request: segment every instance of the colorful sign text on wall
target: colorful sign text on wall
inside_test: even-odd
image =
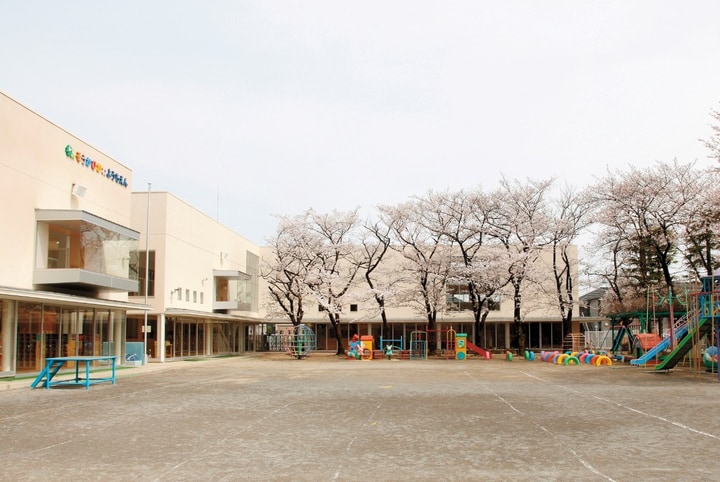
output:
[[[91,170],[124,187],[127,187],[128,183],[127,178],[112,170],[104,168],[100,163],[95,161],[81,153],[74,150],[71,145],[65,145],[65,153],[67,158],[75,160],[79,165],[83,165]]]

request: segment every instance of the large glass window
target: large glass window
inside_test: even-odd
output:
[[[41,329],[42,305],[31,303],[18,303],[17,351],[17,356],[16,369],[18,372],[25,371],[38,371],[41,369],[40,338]]]
[[[60,269],[81,269],[102,274],[124,278],[132,279],[129,265],[130,253],[137,249],[137,240],[124,234],[84,220],[67,220],[63,221],[38,221],[38,228],[41,238],[41,246],[45,244],[44,240],[47,239],[47,249],[43,257],[44,265],[40,264],[37,268]],[[43,237],[47,232],[47,238]]]
[[[115,345],[122,342],[122,331],[125,323],[124,312],[119,310],[110,311],[106,309],[80,309],[70,307],[24,303],[18,303],[17,359],[16,368],[17,372],[39,371],[43,368],[46,357],[116,355]]]
[[[258,311],[259,299],[258,291],[259,287],[259,257],[252,253],[246,251],[246,268],[249,278],[240,281],[238,287],[238,291],[239,309],[243,311],[250,311],[254,312]]]
[[[469,287],[467,283],[449,283],[447,287],[446,298],[446,309],[449,311],[459,311],[472,310]],[[500,310],[500,305],[501,299],[499,295],[495,295],[487,300],[488,308],[491,311],[496,311]]]
[[[0,300],[0,372],[10,372],[15,369],[16,351],[15,327],[16,319],[16,302],[9,300]]]
[[[168,318],[166,321],[166,341],[171,344],[166,346],[166,355],[170,350],[174,357],[179,357],[200,356],[205,355],[205,324],[204,320],[199,320],[176,318]]]
[[[145,288],[146,260],[149,260],[147,272],[148,276],[148,296],[154,296],[155,292],[155,251],[151,250],[148,256],[146,251],[134,251],[130,253],[130,269],[131,279],[138,279],[138,290],[128,294],[131,296],[145,296]]]

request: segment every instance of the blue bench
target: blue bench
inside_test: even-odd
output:
[[[38,375],[31,385],[31,388],[36,388],[41,382],[48,390],[51,386],[66,385],[79,385],[83,386],[87,389],[93,384],[107,382],[116,383],[116,362],[117,356],[71,356],[69,357],[60,357],[46,358],[46,363],[45,367]],[[109,377],[90,378],[90,365],[94,362],[101,362],[103,361],[109,362],[111,366],[111,373]],[[58,373],[62,367],[71,362],[75,362],[75,374],[74,378],[58,380],[53,381],[53,379]],[[83,362],[85,366],[84,371],[84,377],[81,377],[80,366]]]

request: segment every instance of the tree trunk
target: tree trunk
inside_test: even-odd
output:
[[[484,311],[483,313],[475,316],[475,324],[474,344],[480,347],[487,348],[487,344],[482,335],[484,328],[486,319],[490,311]]]
[[[511,344],[511,348],[515,348],[518,354],[524,353],[526,346],[526,341],[521,316],[521,302],[520,283],[514,285],[514,323],[515,333]]]
[[[328,313],[329,319],[334,331],[337,344],[337,348],[336,355],[341,356],[346,356],[346,350],[344,346],[339,316],[339,314]]]

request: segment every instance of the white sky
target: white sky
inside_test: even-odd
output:
[[[556,176],[564,183],[583,186],[610,169],[649,165],[658,160],[698,161],[699,167],[712,164],[698,139],[711,136],[709,109],[720,109],[720,1],[703,1],[507,1],[245,1],[129,0],[121,1],[3,1],[0,34],[0,90],[132,169],[134,190],[167,190],[260,245],[276,230],[275,214],[295,215],[310,207],[323,212],[398,203],[430,189],[494,188],[501,175],[520,179]]]

